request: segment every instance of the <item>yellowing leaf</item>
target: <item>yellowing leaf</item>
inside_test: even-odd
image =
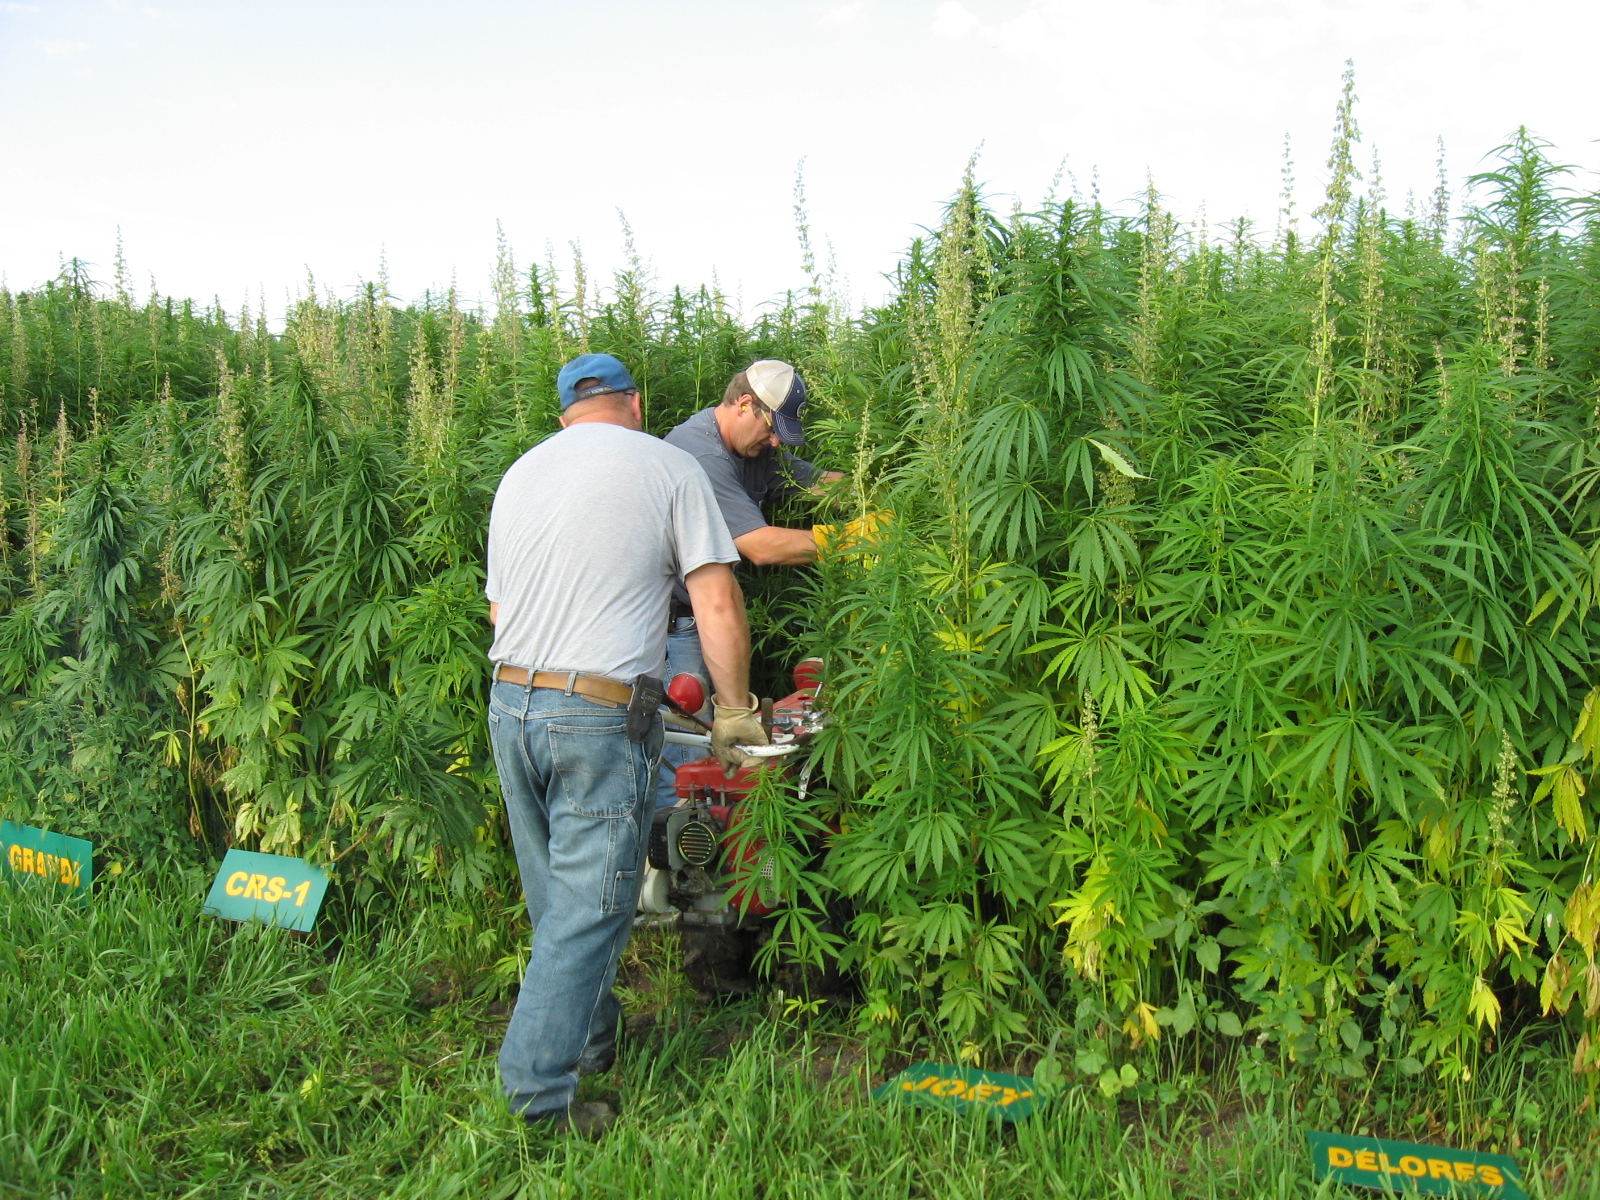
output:
[[[1156,1006],[1147,1002],[1139,1002],[1135,1008],[1135,1014],[1145,1035],[1152,1041],[1159,1039],[1160,1033],[1159,1027],[1156,1017]]]
[[[1147,479],[1151,477],[1137,472],[1122,454],[1106,444],[1095,439],[1086,437],[1085,440],[1096,447],[1107,464],[1126,477],[1138,479]]]
[[[1597,708],[1600,708],[1600,688],[1594,688],[1586,695],[1576,724],[1571,736],[1591,761],[1595,760],[1600,749],[1600,720],[1596,720]]]
[[[1582,844],[1588,837],[1587,821],[1581,801],[1586,789],[1581,775],[1575,770],[1570,768],[1557,775],[1552,797],[1552,810],[1558,824],[1575,842]]]
[[[1548,963],[1541,982],[1540,995],[1542,1015],[1549,1015],[1552,1010],[1564,1014],[1570,1002],[1566,990],[1570,982],[1572,970],[1571,965],[1562,954],[1553,954]]]
[[[1570,896],[1563,915],[1564,923],[1568,933],[1580,947],[1591,962],[1595,959],[1597,944],[1600,939],[1600,884],[1591,881],[1579,884]]]
[[[1551,797],[1553,814],[1559,826],[1577,843],[1582,844],[1588,837],[1587,821],[1582,802],[1587,789],[1582,776],[1569,762],[1532,770],[1527,774],[1544,777],[1534,794],[1533,804],[1547,796]]]
[[[1497,997],[1482,976],[1478,976],[1474,980],[1468,1006],[1470,1014],[1479,1025],[1486,1025],[1492,1029],[1497,1028],[1501,1013],[1501,1007]]]

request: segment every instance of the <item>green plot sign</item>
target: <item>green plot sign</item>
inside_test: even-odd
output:
[[[0,821],[0,859],[8,876],[14,881],[31,878],[50,882],[63,892],[78,898],[81,904],[87,902],[92,876],[92,845],[89,841],[7,821]]]
[[[1033,1113],[1037,1098],[1030,1078],[937,1063],[919,1062],[882,1085],[872,1094],[879,1099],[896,1099],[906,1104],[964,1112],[975,1109],[993,1112],[1010,1122],[1020,1121]]]
[[[1315,1178],[1331,1177],[1339,1182],[1398,1194],[1414,1190],[1421,1193],[1462,1197],[1491,1197],[1500,1200],[1528,1200],[1521,1184],[1521,1172],[1512,1158],[1503,1155],[1475,1153],[1413,1143],[1307,1131]]]
[[[230,849],[212,885],[203,912],[236,921],[257,921],[293,930],[309,931],[312,927],[329,883],[328,873],[299,859]]]

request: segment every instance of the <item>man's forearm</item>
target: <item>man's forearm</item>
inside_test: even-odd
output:
[[[736,547],[744,558],[754,564],[783,566],[804,565],[815,561],[819,555],[815,536],[810,528],[800,529],[764,525],[734,539]]]
[[[702,653],[718,702],[726,705],[743,706],[748,702],[750,638],[742,594],[731,569],[725,564],[708,564],[692,572],[686,579],[700,640]]]
[[[749,695],[749,666],[750,638],[742,605],[732,613],[718,611],[709,620],[700,617],[696,609],[696,623],[700,634],[702,654],[720,704],[742,706],[747,703]]]

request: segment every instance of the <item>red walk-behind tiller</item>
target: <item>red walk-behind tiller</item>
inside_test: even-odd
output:
[[[764,845],[758,837],[739,845],[743,800],[757,787],[758,774],[779,764],[786,773],[796,773],[802,794],[810,783],[811,763],[804,747],[824,723],[817,701],[821,685],[821,659],[804,659],[792,672],[796,691],[774,702],[762,701],[770,745],[740,747],[751,757],[778,762],[743,768],[732,778],[726,778],[720,761],[709,755],[686,762],[675,770],[676,806],[655,810],[639,907],[638,925],[678,925],[685,935],[685,969],[700,991],[745,991],[750,953],[759,939],[763,918],[773,911],[749,885],[737,886],[732,879],[740,865],[760,863]],[[705,705],[705,684],[695,675],[678,675],[668,682],[667,693],[675,709],[696,713]],[[709,748],[709,736],[677,728],[669,721],[666,742]]]

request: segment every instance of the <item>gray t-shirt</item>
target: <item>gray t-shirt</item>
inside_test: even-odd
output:
[[[737,456],[728,449],[716,424],[715,406],[694,414],[667,434],[664,441],[695,456],[709,478],[730,536],[736,538],[769,524],[759,507],[768,500],[779,500],[816,484],[819,473],[811,463],[768,445],[754,459]]]
[[[664,665],[668,602],[674,583],[703,564],[739,561],[706,475],[689,455],[647,434],[607,423],[585,422],[565,429],[524,453],[508,470],[497,488],[489,523],[486,596],[501,606],[490,657],[493,662],[539,671],[577,671],[630,682],[640,674],[659,676]]]

